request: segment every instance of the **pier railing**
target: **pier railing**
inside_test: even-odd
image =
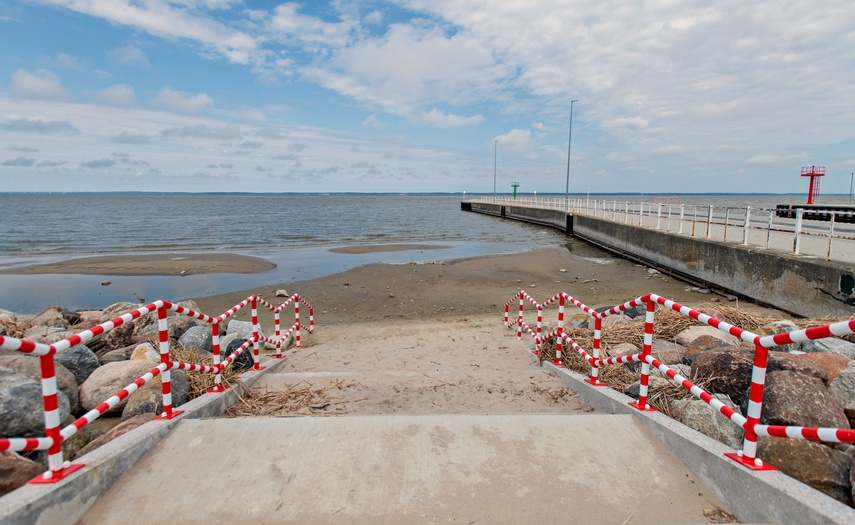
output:
[[[49,345],[0,335],[0,349],[11,350],[39,357],[40,361],[45,427],[45,436],[33,438],[0,438],[0,451],[27,451],[46,450],[48,455],[48,471],[28,482],[32,484],[54,483],[85,465],[79,463],[73,464],[65,461],[62,444],[86,426],[127,398],[144,385],[161,375],[163,412],[153,419],[172,419],[184,412],[173,408],[171,390],[171,369],[214,374],[214,386],[208,393],[224,392],[227,388],[222,382],[222,372],[236,361],[239,355],[252,347],[253,365],[254,370],[262,370],[259,353],[259,343],[268,342],[276,346],[276,358],[283,358],[282,346],[289,341],[291,334],[295,334],[295,345],[300,348],[300,330],[314,331],[313,307],[296,293],[277,307],[253,294],[216,318],[164,300],[159,300],[69,337]],[[160,363],[143,375],[67,426],[60,428],[61,422],[56,375],[55,353],[85,343],[122,325],[149,314],[157,314]],[[172,361],[169,354],[168,321],[167,315],[169,311],[211,324],[213,365],[205,365]],[[247,306],[251,306],[252,335],[222,361],[219,336],[219,324]],[[262,337],[258,321],[257,306],[259,302],[275,313],[275,337]],[[290,304],[294,304],[295,322],[284,334],[280,334],[280,312]],[[301,324],[299,313],[300,302],[307,306],[309,313],[309,326]]]
[[[540,304],[524,291],[520,291],[505,304],[504,321],[507,326],[516,327],[518,339],[526,331],[535,341],[534,353],[538,353],[543,340],[554,338],[556,346],[553,364],[559,367],[565,367],[562,350],[565,346],[574,350],[591,366],[591,375],[586,381],[595,386],[608,386],[598,379],[599,367],[636,362],[641,362],[640,385],[638,400],[629,404],[638,410],[655,411],[648,403],[648,386],[651,366],[721,414],[734,424],[744,429],[745,433],[742,449],[726,456],[753,470],[776,470],[756,456],[758,436],[800,439],[836,443],[855,443],[855,430],[834,428],[812,428],[796,426],[768,425],[760,423],[763,401],[769,349],[779,346],[855,333],[855,319],[776,335],[761,336],[652,293],[641,296],[600,313],[562,291]],[[746,417],[732,409],[653,356],[652,347],[656,307],[660,305],[754,345],[754,358]],[[646,312],[642,351],[628,356],[601,358],[602,320],[638,306],[645,306]],[[595,324],[592,348],[590,354],[564,332],[564,308],[568,303],[577,307],[594,319]],[[558,321],[556,330],[546,334],[542,333],[543,309],[554,303],[558,303]],[[525,321],[523,315],[526,301],[537,309],[537,325],[532,329]],[[509,322],[509,311],[518,299],[519,307],[516,322]]]
[[[685,204],[668,200],[657,202],[640,202],[575,198],[523,196],[516,199],[503,196],[468,197],[468,202],[479,202],[510,206],[558,210],[577,215],[588,216],[619,223],[662,231],[678,235],[732,243],[785,252],[847,262],[855,262],[855,213],[848,211],[836,211],[825,214],[829,220],[806,220],[804,208],[797,208],[791,213],[792,217],[778,217],[776,209],[745,207],[722,207]]]

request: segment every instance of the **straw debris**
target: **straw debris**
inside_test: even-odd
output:
[[[330,396],[329,391],[334,389],[343,390],[349,386],[343,381],[339,381],[322,388],[314,388],[310,385],[301,387],[296,386],[284,391],[267,392],[247,391],[243,396],[239,396],[239,401],[227,410],[224,417],[279,417],[299,414],[303,415],[308,413],[313,414],[324,413],[330,406],[357,401],[357,400],[342,401],[343,396]],[[342,415],[348,413],[345,411],[335,411],[334,415]]]

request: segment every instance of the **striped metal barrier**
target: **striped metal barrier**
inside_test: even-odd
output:
[[[777,470],[757,457],[757,441],[759,436],[789,438],[838,443],[855,443],[855,430],[849,429],[801,427],[797,426],[765,425],[760,423],[769,351],[773,347],[855,333],[855,319],[802,330],[767,336],[758,335],[653,293],[641,296],[602,312],[597,312],[569,295],[562,292],[541,304],[529,299],[538,308],[538,319],[542,318],[543,308],[557,301],[559,305],[558,328],[549,334],[536,339],[537,345],[549,338],[556,337],[556,366],[564,366],[559,357],[563,341],[591,365],[591,376],[586,381],[596,386],[606,386],[598,378],[598,369],[603,366],[636,362],[641,362],[640,386],[638,400],[628,403],[635,408],[644,411],[656,411],[648,402],[649,375],[651,366],[704,402],[745,431],[742,450],[724,455],[753,470]],[[753,344],[755,348],[747,416],[741,415],[651,355],[656,305],[671,309],[685,316],[734,336],[743,341]],[[641,305],[645,306],[646,316],[642,351],[633,355],[603,359],[599,357],[602,319]],[[595,319],[592,356],[563,331],[563,307],[567,300]],[[522,300],[517,325],[523,327]],[[510,301],[529,295],[522,291]],[[508,324],[506,307],[505,324]]]
[[[276,358],[282,358],[281,345],[288,340],[295,327],[299,334],[299,302],[306,304],[310,313],[310,326],[303,326],[309,333],[314,332],[313,307],[296,293],[278,308],[271,308],[278,314],[288,304],[295,303],[295,325],[284,335],[274,339],[260,336],[257,314],[257,302],[268,303],[254,294],[215,318],[164,300],[159,300],[69,337],[49,345],[0,335],[0,349],[11,350],[39,357],[45,422],[45,437],[27,438],[0,438],[0,451],[25,451],[46,450],[48,454],[48,471],[30,481],[31,485],[57,482],[85,465],[77,463],[73,464],[64,460],[62,444],[86,426],[127,398],[144,385],[160,374],[162,383],[162,398],[163,412],[153,419],[172,419],[184,412],[172,409],[171,370],[175,369],[195,372],[215,374],[215,385],[209,392],[224,392],[227,388],[222,383],[222,372],[244,351],[253,346],[254,369],[260,370],[258,347],[260,341],[274,343],[277,349]],[[61,428],[56,371],[54,356],[58,352],[89,341],[122,325],[156,311],[157,318],[160,363],[155,367],[67,426]],[[167,314],[168,310],[211,324],[214,365],[204,365],[171,361],[169,354],[168,325]],[[253,334],[242,345],[224,360],[220,361],[219,324],[248,305],[252,307]],[[277,336],[279,335],[277,314]]]

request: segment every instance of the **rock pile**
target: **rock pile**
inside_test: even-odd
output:
[[[88,342],[57,352],[55,359],[60,414],[65,425],[92,409],[160,363],[156,314],[152,313],[125,324]],[[17,352],[0,350],[0,437],[37,437],[45,434],[39,358]],[[140,307],[133,303],[117,303],[103,310],[73,312],[52,306],[37,315],[22,315],[0,310],[0,334],[50,344]],[[65,458],[70,459],[106,442],[109,435],[116,437],[162,412],[161,377],[157,377],[64,443]],[[173,314],[168,320],[170,353],[181,352],[182,357],[173,359],[194,362],[209,362],[212,351],[211,327],[201,321]],[[13,490],[46,469],[44,454],[31,454],[40,463],[14,453],[1,453],[0,458],[1,495]],[[252,332],[251,323],[233,320],[220,328],[222,353],[236,349]],[[192,389],[186,373],[173,369],[171,376],[173,406],[179,406],[204,389]],[[239,369],[251,368],[253,361],[246,351],[235,365]],[[198,307],[192,300],[179,303],[198,312]]]
[[[790,344],[770,350],[766,376],[766,385],[761,420],[761,424],[814,427],[855,428],[855,343],[845,338],[830,338],[824,340]],[[747,409],[753,366],[754,346],[709,326],[685,326],[685,318],[677,319],[670,310],[657,310],[652,351],[654,356],[715,396],[726,405],[744,415]],[[759,438],[758,456],[787,474],[848,505],[854,506],[855,446],[844,444],[827,444],[791,439]],[[650,402],[668,415],[736,450],[741,449],[744,431],[712,408],[654,370],[650,379]],[[762,335],[769,335],[828,324],[828,320],[799,321],[750,319],[730,308],[702,309],[708,315]],[[627,318],[603,331],[603,355],[608,356],[631,355],[640,351],[644,316]],[[601,379],[632,397],[638,398],[638,363],[617,367],[607,367],[599,372]],[[592,348],[590,330],[580,322],[570,326],[567,334],[584,348]],[[570,367],[587,374],[591,367],[565,350],[565,359]],[[545,346],[540,359],[552,359],[549,346]],[[616,375],[610,368],[625,371]]]

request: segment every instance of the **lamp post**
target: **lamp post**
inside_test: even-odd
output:
[[[853,179],[855,179],[855,172],[851,172],[850,183],[849,201],[850,205],[852,201],[853,183]]]
[[[572,126],[573,108],[573,104],[579,100],[571,100],[570,119],[570,123],[568,137],[568,149],[567,168],[566,175],[565,198],[565,205],[568,200],[569,194],[569,185],[570,163],[570,156],[572,141]]]
[[[496,139],[494,142],[494,188],[493,193],[495,196],[496,192],[496,184],[497,162],[497,145],[498,141]]]

